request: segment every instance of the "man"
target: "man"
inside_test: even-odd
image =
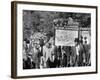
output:
[[[51,44],[47,42],[43,47],[43,54],[44,62],[44,66],[45,68],[49,68],[50,67],[49,64],[51,52]]]
[[[35,68],[38,69],[40,68],[40,55],[39,44],[38,43],[34,43],[33,49],[31,51],[32,55],[33,63],[35,63]]]
[[[55,52],[55,47],[52,43],[48,42],[44,45],[46,46],[43,46],[43,51],[44,63],[44,67],[47,68],[53,68],[57,66],[57,62],[55,54],[56,50]]]
[[[86,40],[83,46],[85,54],[84,52],[84,62],[85,66],[89,64],[90,54],[90,45],[89,43],[88,45]]]
[[[43,52],[42,54],[43,51],[44,41],[41,37],[39,40],[39,43],[41,50],[40,54],[41,53],[40,55],[43,56]]]
[[[32,57],[31,59],[30,52],[31,48],[30,45],[30,41],[26,38],[25,40],[24,38],[24,42],[23,45],[24,43],[23,48],[24,46],[23,51],[23,59],[24,57],[23,62],[24,64],[23,65],[24,69],[31,69],[31,63]],[[25,58],[26,58],[26,59],[25,60]]]
[[[69,67],[70,65],[70,55],[71,57],[70,52],[70,46],[62,46],[62,50],[61,48],[62,52],[62,66],[65,67]]]
[[[79,48],[78,43],[79,42],[78,38],[75,38],[74,43],[75,41],[75,45],[76,46],[72,47],[72,51],[75,55],[75,60],[74,63],[75,61],[75,66],[78,66],[79,60],[79,50],[78,52]]]
[[[26,69],[27,65],[26,66],[27,58],[25,49],[26,47],[26,39],[24,39],[23,44],[23,69]]]
[[[66,67],[67,65],[67,59],[66,50],[66,46],[61,46],[61,67]]]
[[[54,44],[54,39],[52,43],[51,41],[51,51],[49,64],[50,68],[54,68],[58,66],[59,66],[58,63],[57,54],[56,50],[56,46]]]
[[[84,66],[84,56],[85,52],[83,44],[83,41],[81,39],[79,42],[79,66]]]

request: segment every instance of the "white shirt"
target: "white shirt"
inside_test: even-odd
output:
[[[44,60],[47,61],[49,57],[50,61],[52,61],[53,62],[55,58],[55,56],[54,52],[55,46],[53,44],[52,47],[48,48],[45,46],[43,48],[43,52]]]
[[[79,45],[77,46],[76,47],[76,54],[79,55],[79,49],[80,49]]]
[[[51,54],[51,48],[47,48],[46,46],[43,46],[43,51],[44,61],[46,62],[50,56]]]

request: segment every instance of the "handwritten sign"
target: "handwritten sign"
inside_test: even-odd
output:
[[[75,38],[79,37],[78,36],[78,30],[68,30],[70,29],[66,30],[68,29],[64,30],[57,29],[55,33],[55,45],[60,46],[74,46],[74,42]]]

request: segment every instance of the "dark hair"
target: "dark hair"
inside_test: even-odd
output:
[[[28,40],[25,42],[28,44],[31,42]]]
[[[84,37],[84,39],[87,39],[87,37]]]
[[[81,39],[83,39],[83,36],[81,36]]]
[[[74,42],[79,42],[79,39],[77,38],[75,38]]]
[[[49,44],[50,47],[51,45],[51,43],[47,43]]]
[[[87,41],[85,41],[85,44],[87,44]]]
[[[27,38],[25,38],[24,41],[27,41]]]
[[[83,40],[80,40],[80,43],[83,43]]]

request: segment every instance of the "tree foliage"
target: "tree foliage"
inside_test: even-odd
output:
[[[24,38],[28,38],[33,34],[36,32],[41,32],[46,33],[47,37],[48,35],[49,37],[54,35],[54,31],[53,20],[58,18],[67,19],[69,18],[67,17],[72,17],[73,20],[79,22],[81,27],[90,27],[91,21],[91,17],[90,16],[92,15],[85,13],[73,13],[65,12],[67,13],[63,12],[59,12],[45,11],[36,11],[24,10],[23,13],[23,28],[24,34],[23,32],[24,35],[23,36]]]

